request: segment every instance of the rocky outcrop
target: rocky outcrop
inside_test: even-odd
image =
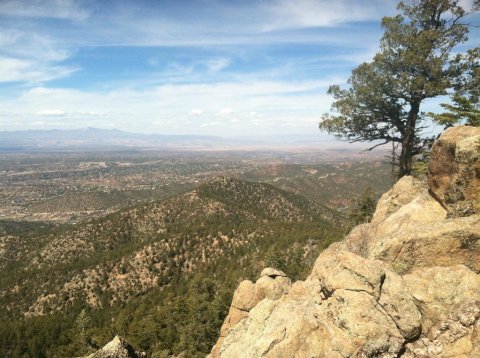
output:
[[[431,157],[431,162],[429,166],[428,182],[431,191],[449,210],[452,215],[459,216],[471,215],[473,213],[480,213],[480,192],[478,188],[480,187],[480,127],[463,126],[465,127],[457,127],[446,130],[432,148]]]
[[[138,358],[145,357],[145,355],[137,352],[134,349],[126,340],[118,336],[115,336],[112,341],[108,343],[102,348],[93,354],[84,358]]]
[[[290,357],[480,357],[480,215],[475,205],[480,190],[479,179],[480,152],[475,144],[480,135],[480,128],[455,127],[445,132],[433,148],[428,184],[411,177],[404,177],[380,199],[371,222],[357,227],[341,242],[332,245],[319,256],[309,277],[290,286],[283,273],[278,276],[272,268],[273,277],[264,274],[255,284],[249,281],[242,282],[235,293],[230,312],[222,328],[221,336],[211,353],[210,358]],[[280,278],[284,281],[279,289],[274,282]],[[262,289],[264,280],[269,282],[269,289]]]
[[[219,340],[213,348],[211,354],[215,356],[219,354],[219,350],[223,343],[223,339],[233,327],[248,316],[249,311],[264,299],[275,301],[288,291],[291,285],[291,281],[284,272],[271,268],[265,268],[258,279],[255,284],[248,280],[242,281],[234,294],[229,312],[221,328]]]

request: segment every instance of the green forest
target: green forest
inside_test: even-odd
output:
[[[2,223],[3,230],[14,238],[21,237],[26,246],[23,256],[4,264],[0,283],[2,292],[1,305],[9,309],[1,311],[4,324],[0,327],[1,355],[9,357],[64,357],[85,355],[98,349],[118,334],[150,357],[166,357],[184,352],[190,357],[201,357],[208,353],[215,341],[237,285],[244,279],[256,280],[263,268],[270,266],[283,270],[293,280],[304,279],[320,251],[341,238],[349,228],[343,217],[302,197],[264,184],[239,181],[225,178],[201,186],[195,191],[157,202],[127,209],[115,214],[74,227],[44,227],[40,229],[32,222],[28,228],[6,222]],[[162,245],[142,262],[140,269],[158,277],[158,281],[147,288],[142,286],[140,276],[133,276],[131,284],[112,290],[108,289],[112,272],[127,276],[139,269],[130,259],[142,252],[143,248],[168,242],[168,251]],[[57,289],[79,277],[89,281],[89,275],[99,278],[92,287],[80,286],[67,292]],[[42,308],[41,315],[27,313],[45,291],[55,298]],[[73,246],[74,237],[83,237],[72,255],[62,250],[61,241],[66,240]],[[86,305],[87,291],[99,298],[94,307]],[[83,251],[85,242],[95,242],[95,251]],[[204,260],[200,260],[205,249],[212,248]],[[218,211],[207,213],[217,205]]]

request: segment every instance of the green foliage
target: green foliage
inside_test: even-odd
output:
[[[442,103],[441,106],[447,111],[440,114],[428,113],[434,120],[440,124],[449,126],[456,123],[463,122],[468,125],[475,126],[480,126],[480,47],[470,50],[465,54],[458,54],[452,62],[452,66],[456,66],[457,70],[461,75],[458,79],[458,83],[454,86],[454,91],[450,96],[452,103]]]
[[[423,161],[415,161],[412,166],[412,176],[416,177],[417,178],[425,178],[428,173],[428,161],[427,161],[421,160]]]
[[[84,308],[77,317],[75,322],[78,333],[77,337],[80,341],[80,344],[84,346],[87,351],[93,351],[99,347],[95,345],[86,330],[91,326],[92,322],[91,318],[89,314],[85,308]]]
[[[304,279],[320,251],[343,236],[345,229],[340,221],[324,222],[324,208],[300,196],[263,184],[224,179],[199,187],[195,192],[148,204],[144,204],[84,223],[40,236],[23,236],[31,251],[17,260],[8,261],[0,277],[0,306],[12,308],[1,312],[0,339],[0,357],[66,357],[86,354],[110,341],[115,334],[125,337],[133,346],[153,357],[166,357],[184,352],[189,357],[205,357],[218,337],[221,324],[227,314],[234,290],[243,279],[256,280],[264,266],[272,265],[286,272],[293,280]],[[45,307],[44,316],[24,317],[24,313],[44,294],[53,294],[53,302]],[[146,270],[158,277],[158,283],[144,290],[140,283]],[[132,284],[116,287],[111,284],[117,275],[128,276]],[[94,308],[89,307],[87,292],[96,293],[101,304]],[[84,283],[67,291],[60,291],[64,284],[74,282],[74,278]],[[135,262],[135,258],[147,247],[150,254]],[[80,246],[72,251],[68,249],[75,243]],[[67,250],[55,252],[60,246]],[[92,244],[94,251],[86,250]]]
[[[457,84],[459,88],[465,87],[457,80],[462,73],[457,66],[450,62],[450,56],[454,47],[466,41],[468,28],[461,20],[468,14],[456,1],[446,0],[422,0],[408,4],[401,2],[398,7],[401,13],[396,16],[383,18],[382,25],[385,31],[381,41],[381,47],[372,62],[362,64],[352,71],[348,89],[342,89],[338,86],[331,86],[328,92],[335,100],[330,113],[323,116],[319,126],[321,130],[334,134],[340,139],[351,141],[380,141],[369,149],[391,142],[402,144],[399,156],[399,177],[410,174],[413,155],[417,154],[422,142],[420,135],[423,118],[420,111],[421,103],[426,99],[446,94],[447,89]],[[479,7],[478,2],[471,11],[477,11]]]
[[[414,158],[412,165],[412,176],[417,177],[415,178],[425,179],[428,174],[428,168],[430,159],[431,149],[435,141],[438,136],[433,136],[426,139],[425,144],[421,151]]]
[[[350,161],[346,163],[304,165],[298,164],[284,164],[276,165],[269,171],[269,175],[255,171],[245,173],[245,177],[252,181],[263,181],[281,189],[300,194],[305,197],[322,204],[330,208],[338,210],[348,205],[352,195],[360,194],[363,189],[368,186],[374,187],[377,192],[383,192],[389,189],[391,185],[390,166],[377,160],[368,160],[366,157],[366,161]]]
[[[371,219],[375,210],[377,201],[375,192],[371,188],[367,188],[360,195],[356,197],[349,211],[348,215],[349,221],[352,227],[361,224],[370,222]]]

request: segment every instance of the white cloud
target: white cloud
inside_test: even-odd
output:
[[[200,60],[183,63],[172,61],[167,64],[164,70],[155,73],[162,78],[167,78],[171,81],[173,79],[185,79],[191,82],[194,76],[210,75],[221,71],[229,66],[231,62],[228,58],[214,58],[212,59]],[[160,67],[157,59],[151,59],[147,62],[154,67]]]
[[[209,60],[204,63],[207,68],[209,72],[217,72],[222,70],[226,68],[230,65],[230,60],[226,58],[219,58],[215,59]]]
[[[10,28],[0,33],[0,82],[23,82],[32,83],[47,82],[59,78],[66,77],[79,69],[72,66],[59,65],[59,62],[64,61],[72,55],[72,51],[60,41],[51,37],[51,36],[39,33],[33,30],[22,30]]]
[[[199,116],[203,114],[203,110],[201,109],[192,109],[189,113],[190,116]]]
[[[338,0],[334,1],[326,0],[277,0],[268,3],[266,10],[270,15],[270,20],[264,25],[264,31],[270,31],[295,28],[324,27],[334,26],[345,22],[370,20],[381,18],[393,5],[393,1],[364,1]]]
[[[67,76],[76,71],[78,69],[72,67],[51,65],[47,63],[41,63],[30,60],[28,60],[4,57],[0,57],[0,82],[16,82],[18,81],[34,83],[49,81],[50,80]]]
[[[77,114],[83,116],[105,116],[106,114],[105,112],[101,111],[78,111]]]
[[[45,118],[64,112],[62,119],[67,127],[89,126],[104,127],[108,123],[115,123],[115,127],[126,130],[143,132],[184,133],[197,133],[225,135],[251,134],[251,127],[255,126],[257,133],[271,133],[288,125],[302,131],[315,132],[320,115],[329,110],[331,99],[326,93],[326,86],[333,81],[299,81],[294,83],[275,81],[249,81],[241,83],[225,82],[210,84],[188,84],[166,85],[140,90],[126,87],[104,92],[92,92],[61,88],[50,88],[41,86],[25,90],[21,96],[2,101],[2,111],[9,114],[0,114],[0,121],[14,118],[24,124],[23,128],[29,128],[32,113],[37,113]],[[191,125],[192,114],[200,112],[194,126]],[[188,113],[184,108],[192,108]],[[230,132],[235,125],[235,133]],[[198,128],[206,128],[203,132]],[[51,125],[49,120],[45,125]],[[225,106],[219,108],[220,103]]]
[[[150,66],[154,67],[158,66],[159,63],[158,58],[154,57],[152,57],[148,59],[147,62]]]
[[[89,13],[86,8],[81,6],[82,1],[78,0],[2,0],[0,3],[0,14],[4,15],[22,17],[39,17],[65,19],[78,20],[83,20],[89,17]]]
[[[460,0],[459,3],[459,5],[463,7],[464,9],[468,11],[473,8],[474,0]]]
[[[287,29],[300,29],[323,26],[333,26],[350,21],[379,20],[385,9],[393,8],[394,0],[327,1],[323,0],[279,0],[251,2],[209,2],[209,14],[199,13],[195,21],[176,10],[152,3],[150,8],[142,2],[94,2],[96,11],[87,11],[84,0],[0,0],[0,16],[8,20],[0,29],[0,82],[21,82],[14,90],[24,92],[16,98],[2,94],[0,105],[9,116],[0,113],[0,120],[14,118],[25,126],[32,126],[32,113],[51,126],[55,116],[67,126],[116,126],[127,130],[154,131],[170,128],[186,133],[196,132],[195,126],[205,128],[206,133],[219,130],[228,131],[233,125],[241,132],[248,132],[252,125],[263,131],[268,131],[278,127],[293,128],[315,131],[319,116],[329,109],[331,98],[325,94],[326,86],[345,81],[339,78],[301,80],[308,71],[294,59],[289,63],[290,67],[278,65],[283,59],[272,61],[272,66],[258,71],[253,56],[271,56],[269,50],[254,45],[290,42],[331,43],[336,46],[352,43],[361,58],[367,58],[372,32],[321,33],[316,31],[283,31]],[[97,51],[109,55],[108,50],[95,48],[113,45],[126,46],[196,46],[190,57],[189,49],[145,53],[146,57],[139,60],[149,72],[144,79],[120,83],[106,82],[100,91],[48,87],[48,81],[68,76],[79,69],[61,62],[92,64]],[[73,56],[83,48],[89,48],[77,62]],[[299,67],[303,72],[296,80],[280,80],[299,74]],[[316,64],[311,64],[313,77],[319,72]],[[48,23],[43,17],[63,20]],[[262,64],[268,63],[268,59],[262,58]],[[216,46],[228,45],[219,50]],[[52,30],[52,24],[59,27]]]
[[[87,6],[79,7],[80,18],[89,17],[65,37],[60,32],[57,36],[73,47],[86,45],[91,46],[205,46],[243,44],[247,45],[285,42],[344,43],[358,44],[360,38],[364,37],[363,33],[348,34],[329,34],[325,35],[302,33],[278,33],[277,30],[332,26],[351,21],[378,20],[389,11],[395,8],[395,0],[337,0],[333,2],[325,0],[275,0],[266,2],[209,2],[210,11],[206,14],[200,12],[194,21],[178,12],[173,11],[161,6],[159,1],[148,6],[142,6],[143,2],[99,2],[100,11],[85,15],[81,12]],[[228,66],[228,60],[220,58],[210,63],[211,71],[218,71]],[[66,1],[71,5],[73,1]],[[223,18],[218,22],[216,18]],[[16,1],[10,0],[8,4]]]
[[[52,117],[65,116],[67,112],[57,109],[54,110],[45,110],[37,111],[35,114],[35,116],[43,116]]]
[[[6,55],[17,58],[34,59],[43,62],[57,62],[62,61],[70,57],[72,53],[70,46],[67,42],[43,33],[31,29],[29,30],[17,29],[13,28],[5,31],[0,37],[0,43],[2,47],[1,51]]]
[[[17,40],[20,35],[19,32],[5,29],[0,33],[0,46],[4,47],[13,45]]]
[[[210,122],[206,122],[201,124],[200,126],[203,127],[213,127],[222,125],[222,122],[214,121]]]
[[[119,45],[124,46],[204,46],[242,44],[249,45],[290,42],[336,43],[364,44],[370,35],[361,33],[349,34],[326,34],[293,32],[289,33],[275,31],[285,29],[335,25],[342,22],[377,18],[385,8],[392,8],[392,0],[382,0],[354,2],[343,0],[333,2],[322,0],[278,0],[251,4],[232,2],[211,4],[213,13],[217,16],[225,15],[225,22],[212,21],[212,17],[200,15],[195,24],[156,5],[148,9],[140,3],[130,2],[119,2],[107,7],[106,2],[100,2],[96,8],[98,12],[87,10],[88,1],[78,0],[0,0],[0,12],[8,21],[0,29],[0,77],[0,82],[13,82],[42,83],[67,76],[80,69],[59,63],[69,59],[83,47]],[[187,65],[171,62],[161,76],[171,79],[195,75],[203,71],[214,74],[230,67],[233,60],[222,55],[203,60],[196,60]],[[38,19],[44,17],[71,20],[54,31]],[[158,67],[160,60],[154,56],[145,61],[151,66]],[[18,17],[24,18],[19,23]]]
[[[230,115],[234,113],[236,111],[230,108],[223,108],[218,111],[216,115],[221,117],[225,117]]]
[[[31,63],[29,61],[21,60],[10,58],[0,58],[0,82],[14,81],[22,77],[22,72],[24,72],[27,68],[31,67]]]

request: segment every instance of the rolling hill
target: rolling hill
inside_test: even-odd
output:
[[[162,351],[177,354],[185,350],[192,356],[201,356],[208,352],[227,310],[233,287],[242,279],[255,276],[263,266],[272,265],[284,270],[292,277],[301,278],[320,250],[340,237],[342,229],[335,212],[303,197],[265,184],[220,177],[202,185],[191,191],[163,200],[131,207],[104,217],[69,226],[51,227],[19,233],[13,229],[5,230],[0,240],[0,303],[4,308],[2,320],[10,322],[0,331],[2,355],[15,357],[35,351],[48,356],[63,356],[83,354],[111,339],[110,332],[118,332],[149,354]],[[91,318],[88,327],[79,328],[78,321],[86,311]],[[139,327],[147,322],[151,327],[148,339],[139,333]],[[45,330],[43,337],[31,331],[36,327]],[[160,314],[164,323],[150,321]],[[200,338],[204,344],[194,344]]]

